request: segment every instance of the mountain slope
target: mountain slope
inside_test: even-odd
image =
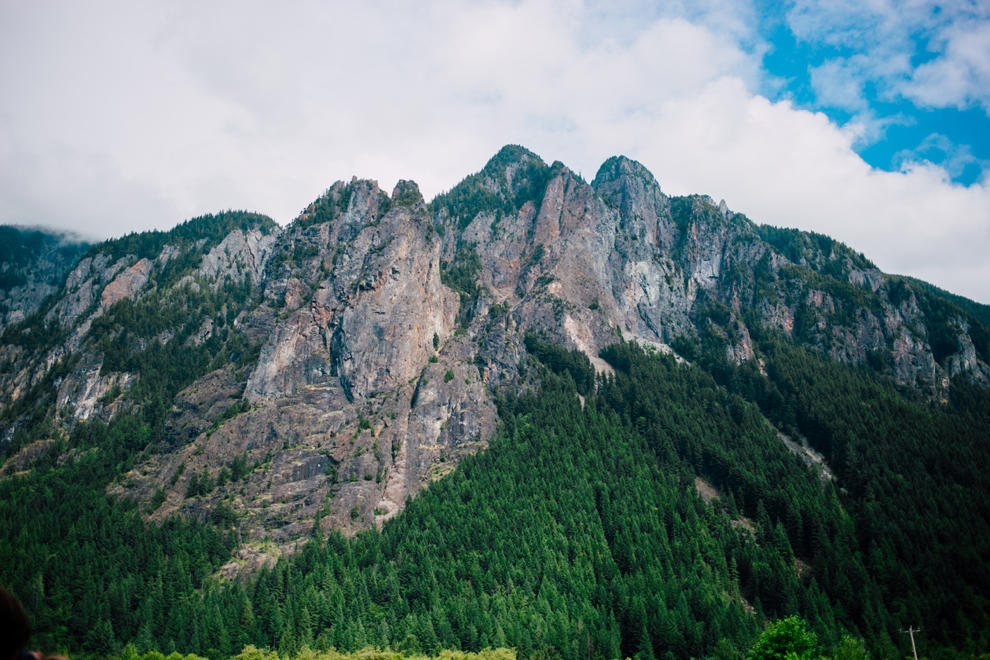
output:
[[[46,230],[22,228],[4,225],[0,227],[0,334],[7,326],[21,321],[35,312],[46,298],[55,292],[67,273],[75,264],[81,254],[90,246],[77,237],[63,233],[51,233]]]
[[[938,643],[956,646],[986,623],[987,574],[985,449],[990,347],[986,308],[910,279],[884,275],[862,256],[824,236],[760,226],[705,197],[668,198],[643,166],[620,156],[605,162],[592,184],[520,147],[510,146],[450,191],[426,204],[414,183],[401,181],[388,196],[372,181],[337,182],[284,230],[258,214],[228,213],[194,219],[170,231],[133,235],[92,247],[37,312],[5,330],[0,347],[5,484],[14,502],[36,502],[47,479],[62,479],[132,517],[164,526],[206,540],[216,551],[188,555],[202,567],[195,582],[172,585],[173,592],[220,599],[216,616],[191,602],[144,617],[131,601],[79,614],[78,631],[112,621],[119,642],[139,637],[227,654],[247,642],[296,646],[309,638],[303,629],[242,624],[244,594],[211,595],[208,575],[248,578],[286,554],[310,552],[312,536],[435,524],[415,515],[385,526],[431,483],[431,503],[464,476],[458,465],[499,437],[513,449],[504,469],[511,473],[533,459],[550,469],[531,478],[557,484],[554,454],[530,456],[527,444],[548,436],[555,404],[525,403],[544,420],[518,446],[512,429],[522,410],[498,401],[553,383],[626,427],[616,465],[637,465],[625,506],[696,512],[707,521],[687,534],[717,538],[711,566],[736,564],[736,575],[698,573],[703,589],[724,594],[685,614],[676,602],[677,641],[657,602],[636,616],[573,590],[567,608],[585,609],[600,653],[711,654],[720,635],[744,649],[756,630],[748,614],[724,629],[701,623],[736,606],[775,616],[799,612],[833,640],[842,628],[871,638],[873,648],[888,653],[905,618],[949,623]],[[630,520],[631,536],[621,536],[602,518],[610,559],[629,577],[636,546],[653,543],[647,522]],[[521,541],[504,535],[517,513],[508,502],[497,518],[472,510],[452,529],[493,523],[496,537],[464,546],[467,553]],[[395,621],[382,609],[368,611],[393,631],[373,633],[397,645],[396,625],[431,587],[403,584]],[[543,647],[524,637],[543,625],[517,611],[503,639],[531,653]],[[52,579],[44,563],[33,564],[19,583],[49,603],[30,581]],[[643,500],[639,492],[653,475],[682,475]],[[482,639],[466,625],[443,642],[474,646]],[[451,563],[442,541],[432,550],[415,549],[439,567]],[[219,620],[210,643],[189,622]],[[544,525],[537,534],[553,547],[567,537]],[[568,657],[579,652],[553,639],[548,644]],[[95,460],[93,479],[72,471]],[[707,510],[697,499],[695,485],[714,500]],[[150,561],[133,578],[165,569]],[[574,567],[600,577],[602,563]],[[41,536],[58,546],[61,535],[46,528]],[[224,643],[220,628],[243,631]],[[538,497],[556,499],[561,484]],[[936,519],[922,509],[934,502]]]

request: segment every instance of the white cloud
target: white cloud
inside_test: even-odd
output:
[[[927,108],[965,108],[978,106],[990,115],[990,4],[965,0],[938,2],[934,0],[910,0],[906,2],[887,0],[796,0],[787,14],[794,35],[803,41],[853,51],[852,56],[832,58],[812,71],[812,82],[821,103],[855,110],[866,104],[862,91],[867,83],[873,83],[881,100],[906,99]]]
[[[861,112],[860,121],[841,129],[826,118],[755,94],[768,83],[760,69],[764,45],[756,32],[753,8],[744,3],[666,4],[635,2],[613,5],[566,0],[478,1],[434,0],[428,3],[298,2],[288,8],[260,2],[174,3],[152,7],[134,4],[0,4],[0,222],[43,223],[106,235],[173,225],[186,217],[227,208],[258,209],[285,223],[334,181],[356,175],[378,179],[386,189],[400,178],[416,179],[428,198],[476,170],[505,143],[521,143],[550,160],[560,159],[590,179],[605,158],[622,152],[643,162],[670,193],[710,193],[758,221],[820,231],[845,241],[888,269],[930,278],[935,284],[990,302],[990,222],[985,184],[956,187],[940,168],[915,160],[904,172],[873,172],[851,149],[858,131],[876,130],[876,119]]]
[[[608,144],[609,125],[650,114],[661,100],[698,91],[709,78],[729,72],[754,80],[759,66],[732,43],[682,19],[661,17],[619,34],[600,27],[590,39],[584,24],[593,12],[570,0],[505,3],[467,3],[439,0],[424,7],[400,3],[298,3],[291,13],[268,3],[177,4],[142,14],[115,4],[64,7],[61,20],[48,23],[44,6],[7,6],[0,41],[4,56],[34,50],[45,58],[0,72],[0,102],[13,119],[5,127],[14,154],[66,148],[93,155],[172,201],[184,216],[233,206],[263,209],[284,223],[336,179],[357,175],[380,178],[385,186],[399,178],[415,177],[429,196],[453,184],[506,142],[521,142],[592,169],[615,148]],[[77,208],[68,199],[64,205],[39,205],[32,217],[12,217],[16,222],[78,222]],[[0,180],[0,191],[20,186],[8,176]],[[20,168],[15,159],[3,163],[5,172]]]
[[[981,21],[971,17],[950,24],[940,31],[932,41],[942,55],[917,67],[910,82],[905,85],[904,94],[924,106],[931,107],[942,107],[953,106],[962,108],[978,104],[990,115],[990,23],[985,15]]]
[[[983,171],[990,169],[990,162],[979,159],[973,155],[968,145],[956,145],[947,137],[941,134],[933,133],[926,137],[917,148],[909,150],[903,150],[896,153],[893,160],[904,172],[913,169],[919,164],[929,166],[935,162],[953,179],[961,176],[968,166],[975,165]]]
[[[917,120],[912,116],[905,115],[901,113],[879,117],[872,109],[866,109],[856,114],[842,126],[842,130],[852,141],[854,148],[858,149],[864,146],[875,144],[885,139],[888,126],[911,126],[916,124]]]
[[[818,102],[823,106],[839,108],[851,111],[861,111],[868,108],[869,104],[864,95],[863,90],[865,82],[861,64],[861,58],[838,58],[829,60],[818,66],[810,69],[810,83],[815,90]]]

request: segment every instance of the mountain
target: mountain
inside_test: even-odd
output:
[[[698,657],[748,648],[763,617],[804,615],[832,649],[848,631],[885,655],[904,645],[897,628],[924,620],[940,649],[985,649],[990,582],[986,448],[990,423],[990,309],[910,278],[885,275],[862,255],[824,236],[759,225],[704,196],[668,197],[643,165],[622,157],[609,159],[590,183],[518,146],[509,146],[455,187],[426,204],[414,182],[400,181],[389,196],[368,179],[336,183],[283,229],[261,214],[230,212],[193,219],[167,232],[148,232],[2,267],[22,282],[48,281],[39,301],[8,320],[0,341],[2,500],[8,530],[0,541],[1,578],[39,609],[45,640],[105,654],[123,643],[227,657],[249,642],[295,652],[305,643],[359,649],[362,642],[395,647],[410,636],[423,650],[513,645],[523,654]],[[114,575],[99,588],[106,605],[81,591],[83,575]],[[70,569],[41,558],[61,553],[76,557]],[[68,624],[56,625],[59,599],[72,611]],[[16,549],[30,528],[36,554]]]
[[[44,299],[56,292],[66,275],[89,245],[77,236],[66,233],[51,232],[44,229],[35,229],[4,225],[0,229],[0,334],[8,326],[23,320],[37,311]]]

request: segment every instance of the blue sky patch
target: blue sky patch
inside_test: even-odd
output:
[[[853,147],[865,161],[875,168],[895,172],[913,162],[929,162],[942,166],[954,182],[967,186],[981,180],[990,167],[990,117],[986,114],[990,89],[986,67],[990,57],[990,43],[974,48],[986,33],[987,17],[979,14],[979,8],[964,2],[924,6],[875,8],[828,3],[794,1],[781,8],[767,3],[760,21],[762,34],[771,47],[762,60],[769,77],[767,94],[775,100],[789,99],[799,108],[822,112],[842,127],[862,124],[865,130]]]

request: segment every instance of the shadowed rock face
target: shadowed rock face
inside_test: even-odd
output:
[[[60,285],[89,246],[77,237],[40,229],[31,229],[12,226],[0,226],[0,335],[8,327],[22,321],[38,311],[45,299],[58,291]]]
[[[193,299],[233,286],[244,292],[241,301],[196,321],[195,328],[169,330],[137,346],[180,340],[191,347],[237,334],[256,349],[257,359],[237,361],[201,376],[174,399],[159,450],[110,490],[149,502],[157,490],[166,500],[145,514],[156,520],[177,514],[209,519],[225,506],[234,511],[244,544],[225,574],[259,566],[294,548],[318,519],[350,534],[395,516],[408,500],[490,441],[499,421],[492,397],[504,386],[529,387],[524,336],[531,330],[586,353],[599,372],[612,369],[597,354],[621,337],[670,353],[675,346],[714,345],[735,363],[758,358],[749,335],[754,323],[806,343],[837,360],[857,364],[881,355],[891,376],[934,397],[943,397],[952,375],[990,383],[987,347],[962,311],[945,322],[959,349],[936,361],[917,293],[896,283],[846,247],[819,237],[761,227],[706,197],[668,198],[645,167],[621,156],[608,160],[590,185],[558,162],[550,166],[523,148],[507,147],[479,172],[426,206],[414,183],[401,181],[389,196],[372,181],[337,182],[283,231],[240,228],[211,243],[166,245],[156,258],[90,256],[72,270],[46,318],[65,327],[65,339],[31,358],[18,346],[0,347],[11,368],[0,379],[13,400],[63,357],[77,357],[59,385],[58,408],[70,412],[59,422],[68,425],[80,419],[106,419],[129,408],[127,392],[143,375],[109,371],[90,328],[116,301],[156,295],[163,301]],[[193,264],[166,284],[156,284],[172,262]],[[226,481],[204,495],[189,486],[194,478]]]

